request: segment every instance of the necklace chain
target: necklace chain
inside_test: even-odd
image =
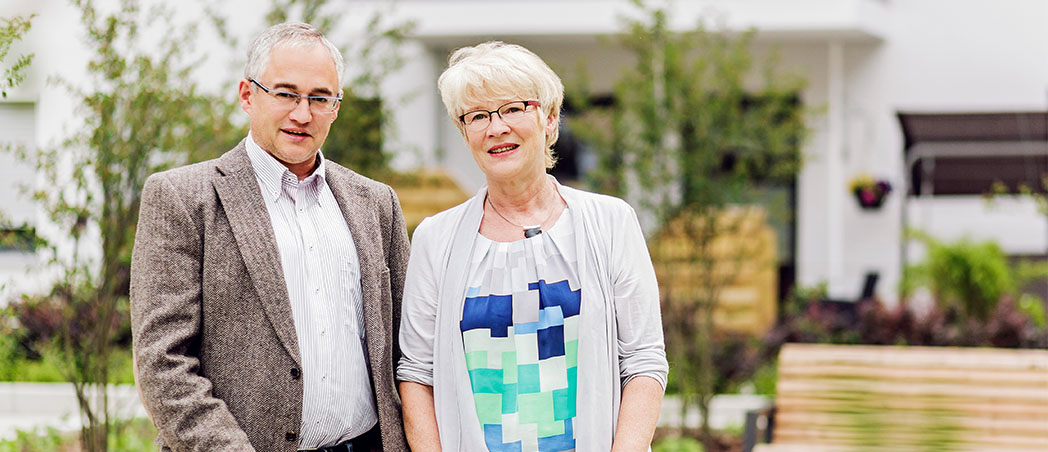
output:
[[[529,238],[542,233],[541,226],[551,220],[557,209],[556,203],[555,202],[546,218],[539,224],[534,226],[525,226],[519,225],[511,221],[503,215],[498,210],[494,205],[489,196],[486,196],[488,204],[489,204],[494,212],[507,223],[518,228],[522,229],[525,238]]]

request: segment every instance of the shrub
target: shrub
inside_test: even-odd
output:
[[[75,433],[64,432],[54,427],[40,428],[29,431],[17,430],[13,439],[0,440],[0,452],[33,452],[56,451],[79,451],[78,438]],[[114,423],[108,439],[108,445],[110,450],[126,452],[143,452],[156,450],[155,439],[158,433],[150,420],[142,419],[121,420]]]
[[[99,317],[95,306],[81,303],[74,304],[68,302],[72,295],[62,286],[56,286],[51,294],[42,296],[27,296],[11,301],[0,313],[0,381],[55,382],[66,381],[69,376],[63,373],[69,369],[64,363],[64,357],[55,342],[66,335],[79,347],[86,343],[85,337],[89,329],[96,325]],[[130,350],[130,329],[128,316],[118,316],[112,320],[111,328],[117,329],[115,347],[111,353],[109,365],[112,378],[110,383],[129,384],[134,383]],[[73,312],[67,322],[67,309]]]
[[[919,232],[910,232],[909,235],[925,245],[928,257],[922,262],[908,267],[904,270],[903,297],[907,297],[916,287],[928,287],[941,307],[959,306],[964,316],[986,321],[994,311],[994,307],[1003,295],[1013,292],[1016,286],[1005,255],[997,244],[991,241],[975,242],[966,239],[945,243]]]
[[[763,345],[759,339],[740,334],[728,334],[714,337],[711,345],[716,376],[713,386],[714,393],[736,393],[740,391],[740,386],[745,383],[753,382],[757,391],[767,390],[768,385],[766,380],[758,387],[757,383],[752,381],[763,368],[767,367],[766,358],[763,352]],[[691,377],[687,374],[689,367],[679,365],[674,361],[670,361],[671,370],[668,379],[666,392],[687,397],[695,395],[682,385],[679,379]],[[774,393],[774,379],[770,384]]]
[[[727,335],[720,337],[714,338],[712,346],[714,364],[716,368],[713,393],[737,392],[739,384],[752,378],[760,364],[760,345],[753,339],[744,335]]]
[[[56,428],[52,427],[45,429],[38,429],[34,431],[25,431],[19,430],[15,432],[15,438],[4,440],[0,440],[0,452],[37,452],[61,450],[60,448],[63,444],[69,442],[67,436]]]
[[[667,437],[655,443],[652,448],[652,452],[704,452],[704,448],[700,442],[693,438],[687,437]]]
[[[765,361],[755,372],[752,376],[751,380],[755,394],[775,396],[776,392],[776,388],[778,373],[777,364],[777,360]]]
[[[781,345],[788,342],[884,345],[943,346],[1033,348],[1048,348],[1048,331],[1040,327],[1010,297],[1002,297],[985,321],[962,315],[960,306],[934,307],[920,316],[903,304],[891,308],[876,300],[866,300],[854,305],[855,315],[849,314],[836,304],[819,302],[811,303],[803,315],[785,316],[778,326],[766,335],[764,342],[766,347],[762,355],[766,360],[776,356]]]
[[[52,360],[46,360],[39,357],[34,359],[28,357],[17,336],[5,331],[0,337],[0,381],[62,382],[64,378],[57,368]]]
[[[1048,327],[1048,319],[1045,312],[1044,301],[1038,297],[1030,294],[1021,294],[1017,303],[1017,308],[1030,318],[1030,319],[1037,328],[1043,329]]]

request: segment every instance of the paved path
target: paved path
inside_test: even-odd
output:
[[[63,383],[0,383],[0,439],[9,439],[14,437],[17,430],[30,430],[34,428],[50,426],[69,431],[79,429],[80,421],[75,396],[72,385]],[[720,395],[713,398],[711,409],[711,426],[716,429],[743,426],[746,411],[762,407],[769,403],[768,397],[751,395]],[[113,415],[124,418],[135,417],[145,417],[146,413],[139,400],[137,391],[131,384],[110,387],[110,404]],[[680,399],[669,395],[663,402],[659,426],[677,426],[681,424]],[[684,419],[688,426],[697,427],[700,419],[697,408],[689,411]]]
[[[756,395],[746,395],[726,394],[714,396],[711,402],[710,411],[710,425],[712,429],[743,428],[745,421],[745,416],[747,411],[763,408],[769,406],[771,402],[771,397]],[[675,427],[681,425],[681,400],[674,396],[667,396],[664,400],[662,405],[658,425],[664,427]],[[697,406],[691,407],[684,418],[684,424],[690,427],[698,427],[701,423],[701,417]]]
[[[16,383],[2,382],[0,386],[0,439],[14,439],[17,430],[30,430],[40,427],[54,427],[64,430],[76,430],[81,425],[73,385],[65,383]],[[111,409],[111,414],[121,418],[144,417],[146,413],[138,398],[137,390],[131,385],[110,386],[109,393],[109,402]]]

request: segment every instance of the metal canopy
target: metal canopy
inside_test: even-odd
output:
[[[988,193],[995,182],[1002,182],[1013,191],[1021,184],[1043,193],[1046,189],[1042,179],[1048,174],[1048,112],[954,113],[909,113],[899,112],[898,117],[903,131],[905,143],[904,154],[906,165],[908,196],[942,195],[978,195]]]
[[[901,226],[903,231],[909,230],[909,210],[907,201],[912,197],[931,197],[941,195],[983,195],[991,192],[996,182],[1003,182],[1013,192],[1021,183],[1042,194],[1048,191],[1043,179],[1048,176],[1048,112],[948,113],[911,113],[899,112],[898,116],[905,139],[904,156],[906,168],[906,194],[901,214]],[[906,268],[909,262],[909,248],[906,240],[900,240],[900,268]],[[1048,287],[1040,286],[1033,288],[1043,296],[1048,296]],[[1045,259],[1042,255],[1027,258]]]

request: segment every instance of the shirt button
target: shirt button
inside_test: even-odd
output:
[[[285,434],[285,438],[287,442],[292,442],[297,440],[297,433],[293,431],[290,431]]]

